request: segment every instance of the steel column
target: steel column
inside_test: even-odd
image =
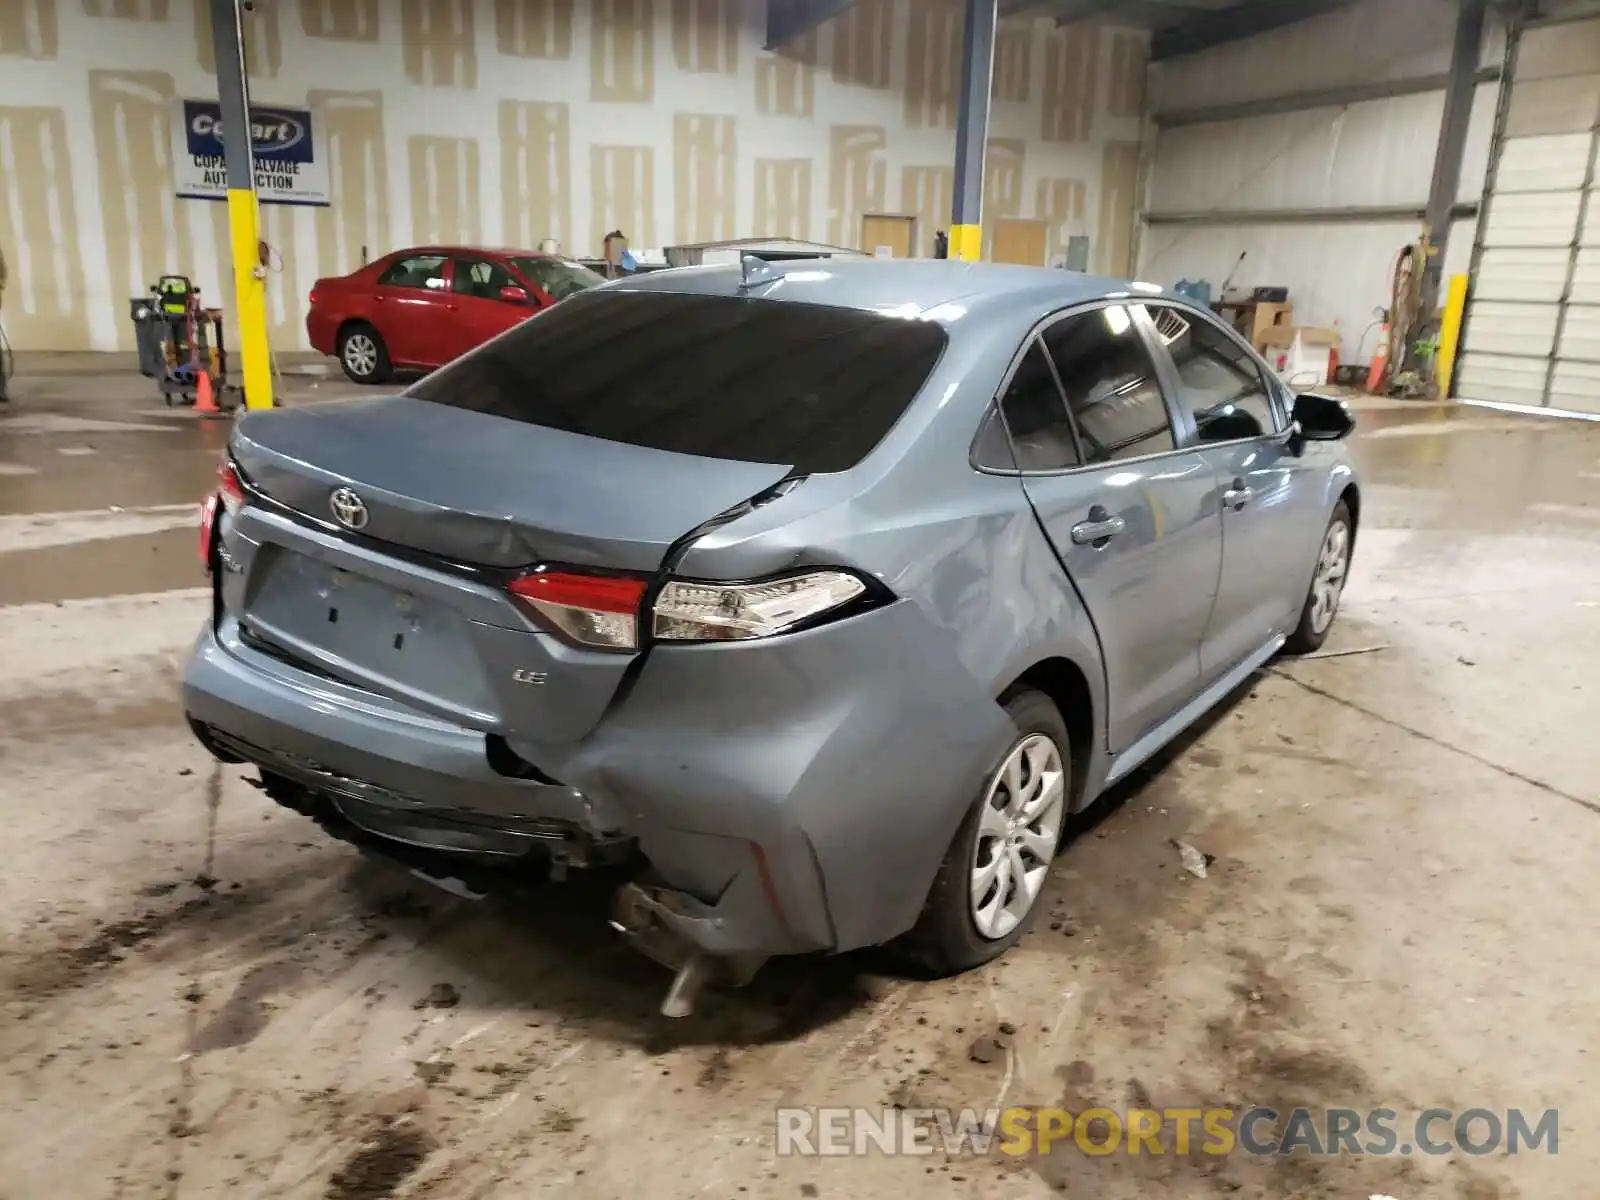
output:
[[[982,258],[982,208],[988,121],[990,113],[998,0],[965,0],[965,23],[955,155],[954,204],[949,242],[950,258],[975,261]]]
[[[1429,322],[1438,303],[1444,258],[1450,234],[1451,211],[1456,202],[1467,135],[1476,89],[1487,4],[1487,0],[1461,0],[1457,18],[1450,72],[1428,203],[1422,231],[1427,253],[1421,285],[1420,319]]]
[[[248,409],[269,408],[274,404],[267,334],[265,272],[260,262],[258,201],[254,185],[254,165],[246,62],[238,0],[210,0],[218,89],[226,167],[227,199],[235,291],[235,316],[239,329],[245,402]]]

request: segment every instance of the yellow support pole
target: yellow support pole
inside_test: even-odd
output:
[[[229,189],[227,201],[236,298],[236,319],[239,327],[243,382],[246,407],[250,409],[272,408],[274,404],[267,326],[265,278],[259,263],[259,236],[258,199],[253,189]]]
[[[1439,396],[1450,399],[1452,381],[1458,350],[1468,289],[1468,276],[1463,273],[1450,277],[1441,324],[1436,369],[1439,386]]]
[[[971,261],[980,261],[982,257],[982,226],[973,224],[958,224],[952,226],[949,232],[949,257],[954,260]]]
[[[274,407],[266,315],[265,271],[260,261],[258,200],[255,190],[252,134],[245,53],[238,0],[210,0],[219,98],[223,129],[231,255],[235,286],[235,317],[239,329],[245,404],[250,410]]]

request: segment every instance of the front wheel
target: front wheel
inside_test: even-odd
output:
[[[1349,572],[1353,539],[1353,527],[1348,506],[1342,499],[1335,507],[1324,535],[1310,588],[1298,625],[1284,646],[1289,653],[1304,654],[1321,649],[1331,631]]]
[[[348,378],[357,383],[366,384],[384,383],[390,377],[391,363],[383,339],[377,330],[368,325],[359,324],[350,326],[341,332],[337,349],[340,362]]]
[[[964,971],[997,957],[1024,935],[1037,911],[1066,817],[1070,764],[1070,745],[1066,727],[1053,701],[1038,691],[1021,688],[1002,702],[1018,733],[990,774],[954,839],[936,877],[918,924],[906,937],[906,949],[924,966],[940,976]]]

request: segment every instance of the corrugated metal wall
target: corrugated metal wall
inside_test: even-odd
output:
[[[1144,210],[1151,215],[1210,213],[1211,219],[1184,224],[1152,223],[1141,230],[1139,274],[1158,283],[1206,277],[1217,288],[1245,251],[1235,285],[1287,285],[1299,323],[1338,326],[1345,340],[1340,353],[1348,361],[1372,354],[1374,309],[1389,304],[1392,265],[1401,247],[1419,237],[1420,218],[1309,220],[1305,210],[1414,206],[1419,214],[1427,198],[1444,103],[1443,89],[1261,116],[1160,129],[1147,156]],[[1453,0],[1363,0],[1351,7],[1258,37],[1153,66],[1154,111],[1158,114],[1356,86],[1441,76],[1448,69],[1457,7]],[[1459,200],[1476,203],[1484,186],[1498,87],[1490,82],[1478,87],[1462,173]],[[1466,271],[1475,231],[1469,218],[1454,223],[1445,271]],[[1215,213],[1295,210],[1296,219],[1218,221]],[[1499,66],[1504,32],[1492,21],[1483,57],[1485,67]]]
[[[1521,37],[1492,192],[1480,236],[1481,250],[1472,288],[1455,391],[1460,397],[1600,414],[1600,134],[1600,19],[1531,28]]]

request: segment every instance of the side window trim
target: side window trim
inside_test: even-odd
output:
[[[1255,366],[1260,384],[1273,416],[1275,427],[1273,431],[1251,438],[1233,439],[1228,442],[1198,443],[1208,447],[1252,441],[1274,440],[1283,436],[1289,430],[1290,420],[1283,399],[1281,384],[1273,374],[1255,361],[1257,357],[1253,348],[1238,331],[1208,312],[1191,306],[1162,298],[1149,306],[1174,310],[1191,319],[1197,319],[1248,353],[1245,360]],[[1175,364],[1157,334],[1152,338],[1161,348],[1163,361],[1171,367],[1174,386],[1181,387]],[[1192,416],[1180,402],[1179,407],[1184,409],[1187,425],[1193,426]]]
[[[1132,315],[1148,350],[1152,334],[1143,328],[1149,321],[1145,299],[1123,298],[1082,301],[1048,314],[1035,323],[1014,353],[997,389],[975,431],[969,447],[969,465],[983,473],[1030,477],[1052,477],[1105,469],[1114,463],[1092,463],[1045,470],[1004,469],[980,463],[976,454],[977,442],[990,409],[998,410],[1010,444],[1010,432],[1004,420],[1001,403],[1033,342],[1058,322],[1116,306],[1124,306],[1136,310]],[[1117,464],[1141,462],[1193,451],[1196,446],[1184,440],[1182,419],[1186,419],[1174,391],[1162,374],[1164,370],[1173,370],[1170,359],[1150,353],[1174,438],[1173,448],[1133,458],[1116,460]],[[1076,423],[1050,355],[1045,355],[1062,398],[1081,458],[1081,446]]]

